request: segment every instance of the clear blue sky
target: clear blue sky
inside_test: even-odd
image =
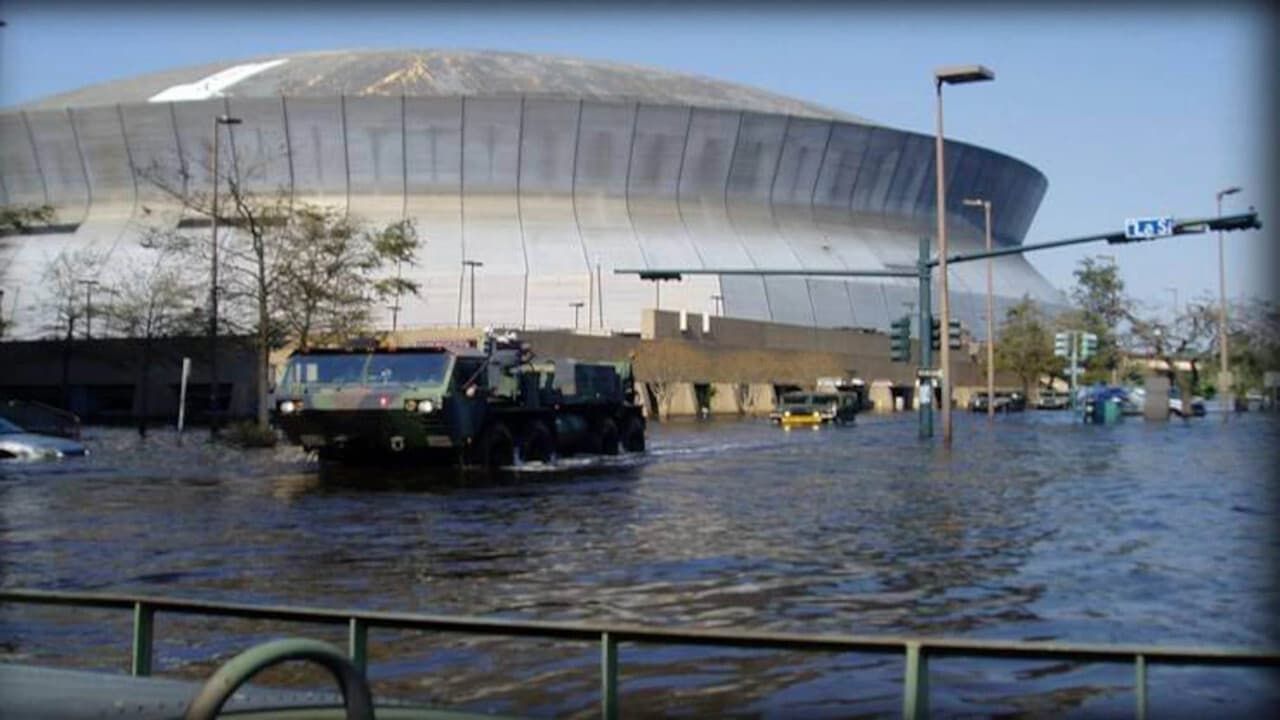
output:
[[[201,3],[184,10],[155,4],[0,2],[0,107],[79,87],[166,68],[287,51],[352,48],[467,48],[541,52],[648,65],[744,83],[842,109],[900,128],[933,133],[932,69],[941,65],[980,62],[996,70],[996,82],[947,90],[947,135],[1024,159],[1045,173],[1051,184],[1027,239],[1031,243],[1121,228],[1125,217],[1170,214],[1182,217],[1213,214],[1216,190],[1241,184],[1246,191],[1227,199],[1226,213],[1254,206],[1263,214],[1264,231],[1227,234],[1228,295],[1276,296],[1274,232],[1280,225],[1270,164],[1275,158],[1276,17],[1259,4],[1127,5],[1100,12],[1062,5],[1024,11],[1011,4],[977,5],[852,6],[828,3],[792,7],[729,4],[546,5],[397,3],[370,9],[359,4]],[[1194,235],[1134,246],[1095,246],[1048,251],[1028,256],[1054,285],[1069,289],[1077,261],[1088,254],[1114,255],[1131,295],[1160,314],[1171,311],[1174,286],[1181,302],[1218,294],[1216,240]]]

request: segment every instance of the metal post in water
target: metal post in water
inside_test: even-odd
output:
[[[180,437],[184,429],[186,391],[190,372],[191,362],[190,357],[183,357],[180,383],[180,393],[177,424],[177,429]]]

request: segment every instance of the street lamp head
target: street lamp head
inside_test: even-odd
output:
[[[978,198],[966,198],[962,200],[963,205],[974,207],[984,207],[989,204],[989,201]]]
[[[983,65],[959,65],[939,68],[934,72],[935,79],[939,86],[943,84],[960,84],[995,80],[994,72]]]
[[[226,115],[222,115],[215,118],[216,123],[224,125],[234,125],[242,123],[242,119]]]
[[[1241,192],[1242,188],[1238,186],[1231,186],[1216,193],[1216,196],[1220,201],[1223,197]]]

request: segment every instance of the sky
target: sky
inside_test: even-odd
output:
[[[1215,214],[1215,192],[1234,185],[1244,190],[1224,200],[1224,214],[1258,209],[1264,229],[1225,234],[1228,297],[1278,297],[1276,279],[1276,145],[1277,17],[1261,3],[1119,4],[1102,11],[1055,4],[1028,10],[1006,3],[949,5],[676,3],[391,3],[386,5],[226,1],[185,5],[0,1],[0,108],[102,82],[170,68],[300,50],[451,48],[547,53],[655,67],[747,84],[846,111],[896,128],[934,133],[933,69],[943,65],[981,63],[995,71],[996,81],[945,90],[945,134],[1025,160],[1048,176],[1049,188],[1025,241],[1031,243],[1120,230],[1126,218],[1145,216],[1201,217]],[[1168,316],[1175,305],[1219,296],[1217,238],[1200,234],[1126,246],[1086,245],[1028,254],[1028,258],[1055,287],[1069,291],[1080,259],[1090,256],[1116,262],[1128,292],[1150,314]]]

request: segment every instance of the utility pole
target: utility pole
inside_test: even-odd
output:
[[[1229,367],[1227,313],[1227,306],[1225,286],[1225,257],[1222,230],[1219,228],[1217,235],[1218,244],[1220,287],[1219,323],[1220,367],[1218,384],[1222,400],[1223,421],[1227,423],[1232,408],[1231,401],[1231,386],[1232,382]],[[1233,186],[1216,193],[1218,219],[1222,217],[1222,201],[1225,196],[1241,192],[1241,187]]]
[[[483,262],[474,260],[463,260],[463,265],[470,270],[470,327],[475,328],[475,268],[483,266]]]
[[[387,306],[387,309],[392,313],[392,323],[391,332],[393,333],[397,332],[398,313],[401,308],[397,300],[395,304]]]
[[[86,313],[85,340],[91,340],[92,294],[93,288],[101,284],[95,280],[79,280],[78,282],[86,286]]]
[[[569,306],[573,308],[574,314],[574,331],[576,332],[579,328],[579,312],[583,307],[585,303],[581,301],[574,301],[569,303]]]
[[[213,117],[213,179],[211,234],[211,261],[209,337],[209,401],[208,410],[211,441],[218,433],[217,411],[218,403],[217,339],[218,331],[218,236],[219,218],[218,201],[219,179],[219,126],[230,126],[243,122],[238,118],[222,115]],[[266,378],[259,378],[257,382],[263,382]]]

